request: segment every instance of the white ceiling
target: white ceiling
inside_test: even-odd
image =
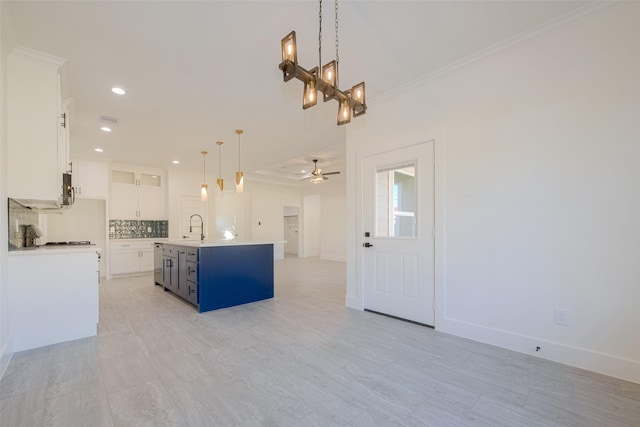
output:
[[[299,170],[316,158],[325,171],[344,170],[344,148],[347,126],[336,126],[337,103],[333,101],[302,111],[302,83],[296,80],[284,83],[278,65],[280,61],[280,39],[296,29],[300,64],[308,69],[318,64],[318,1],[44,1],[4,2],[3,16],[9,20],[9,48],[20,45],[67,59],[64,70],[65,93],[74,99],[72,123],[72,156],[95,156],[94,147],[104,148],[103,157],[125,163],[172,168],[202,169],[201,150],[208,150],[207,170],[217,174],[217,140],[222,140],[223,177],[231,178],[237,168],[238,152],[236,128],[242,128],[242,168],[247,175],[300,179]],[[395,1],[343,1],[339,2],[340,88],[345,89],[365,80],[369,109],[375,108],[376,97],[501,41],[525,32],[584,6],[588,2],[568,1]],[[335,57],[333,1],[323,2],[323,64]],[[101,114],[120,119],[109,135],[99,130]],[[114,85],[127,89],[125,97],[112,94],[110,90]],[[355,119],[366,123],[367,115]]]

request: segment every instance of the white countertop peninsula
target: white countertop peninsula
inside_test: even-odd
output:
[[[94,245],[74,245],[70,246],[46,246],[32,247],[13,249],[8,252],[9,256],[28,256],[39,255],[62,254],[97,252],[101,252],[101,248],[97,247]]]
[[[10,335],[13,341],[13,351],[16,352],[96,335],[99,316],[99,284],[98,251],[101,249],[95,246],[79,246],[23,248],[9,251],[8,264]]]

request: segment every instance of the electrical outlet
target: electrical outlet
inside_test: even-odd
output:
[[[565,326],[569,326],[570,317],[569,312],[570,311],[566,310],[557,308],[555,310],[555,314],[554,319],[556,324],[564,325]]]

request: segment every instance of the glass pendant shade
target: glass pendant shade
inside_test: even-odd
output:
[[[356,117],[360,115],[365,113],[364,105],[366,105],[365,88],[365,84],[366,83],[362,82],[352,87],[351,92],[352,99],[363,105],[354,104],[353,112],[353,116]]]
[[[309,80],[304,82],[303,103],[303,110],[313,106],[317,104],[317,94],[316,83],[317,67],[316,67],[310,71],[315,76]]]
[[[238,193],[242,193],[243,191],[243,172],[241,171],[240,162],[241,155],[240,148],[240,137],[243,133],[243,130],[239,129],[236,129],[235,132],[238,136],[238,169],[235,174],[236,182],[236,192]]]
[[[216,190],[217,195],[221,197],[223,193],[224,185],[223,178],[222,180],[221,173],[221,145],[223,145],[223,141],[217,141],[216,144],[218,145],[219,151],[219,170],[218,177],[216,181],[217,185],[217,192]]]
[[[338,125],[341,125],[349,123],[351,119],[351,111],[349,99],[347,98],[340,103],[339,106],[337,122]]]
[[[325,102],[329,100],[334,99],[335,95],[335,91],[337,86],[337,81],[338,65],[336,59],[322,66],[322,79],[330,88],[325,91],[323,99]]]
[[[205,181],[206,181],[206,159],[207,151],[200,151],[203,156],[203,183],[201,187],[201,201],[205,202],[208,198],[208,186]]]
[[[297,55],[296,36],[295,31],[293,31],[290,33],[281,40],[282,56],[282,62],[286,61],[290,61],[297,65]]]
[[[241,193],[243,192],[243,172],[241,171],[237,171],[236,174],[236,192]]]

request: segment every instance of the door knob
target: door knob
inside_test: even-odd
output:
[[[368,247],[372,247],[374,246],[370,243],[368,242],[364,242],[366,243],[363,243],[363,247],[370,248]]]

